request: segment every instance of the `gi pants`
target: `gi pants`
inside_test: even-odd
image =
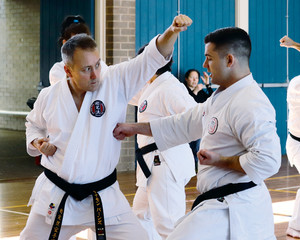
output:
[[[148,180],[146,187],[138,187],[133,203],[133,211],[136,215],[145,229],[147,230],[149,239],[153,240],[160,239],[166,239],[169,234],[174,230],[174,226],[177,220],[183,216],[184,216],[186,208],[185,195],[185,184],[191,179],[176,182],[170,170],[165,161],[161,159],[161,165],[153,166],[151,171],[151,175]]]
[[[132,212],[127,212],[129,213],[122,214],[118,216],[105,219],[105,226],[106,236],[107,240],[122,240],[126,239],[135,240],[148,239],[146,231],[141,226],[137,218]],[[52,227],[52,225],[46,223],[45,220],[45,216],[44,216],[31,212],[27,221],[27,223],[20,236],[20,240],[48,240]],[[76,226],[72,225],[62,225],[61,232],[60,230],[59,240],[65,240],[70,238],[74,235],[86,229],[92,229],[93,233],[95,230],[95,221],[81,225]]]
[[[291,164],[292,167],[294,164],[300,174],[300,142],[295,140],[289,134],[287,139],[286,146],[286,150],[288,159]],[[296,197],[295,202],[294,208],[291,220],[289,222],[289,227],[290,227],[298,231],[300,231],[300,189],[298,189]]]

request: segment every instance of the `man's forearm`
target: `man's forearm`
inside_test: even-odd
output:
[[[148,136],[152,136],[152,132],[151,130],[150,123],[148,122],[144,123],[138,123],[134,125],[135,131],[138,134],[140,134]]]
[[[158,37],[157,42],[157,47],[160,53],[166,58],[171,55],[175,43],[177,39],[179,33],[175,33],[174,30],[173,32],[170,26],[162,35]]]
[[[221,156],[220,161],[215,165],[219,165],[221,167],[225,168],[230,169],[241,172],[245,174],[245,172],[241,166],[239,159],[239,156],[232,156],[228,157],[224,156]]]
[[[299,51],[300,51],[300,43],[296,43],[296,41],[293,47],[294,48]]]

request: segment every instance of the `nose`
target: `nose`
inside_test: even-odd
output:
[[[203,67],[207,69],[208,69],[207,59],[205,59],[205,61],[203,63]]]
[[[94,69],[91,71],[90,78],[92,79],[96,79],[97,78],[95,70]]]

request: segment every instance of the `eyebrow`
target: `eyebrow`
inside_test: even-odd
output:
[[[88,66],[84,66],[80,69],[83,69],[87,67],[92,67],[92,65],[86,65]],[[102,58],[99,58],[95,65],[99,63],[100,65],[101,59]]]

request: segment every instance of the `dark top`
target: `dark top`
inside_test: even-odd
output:
[[[213,91],[213,90],[210,85],[211,84],[206,85],[206,88],[207,92],[203,89],[199,91],[197,95],[195,95],[191,89],[187,86],[186,82],[184,83],[189,93],[194,99],[197,103],[202,103],[206,101],[208,97],[209,98],[212,95]]]

